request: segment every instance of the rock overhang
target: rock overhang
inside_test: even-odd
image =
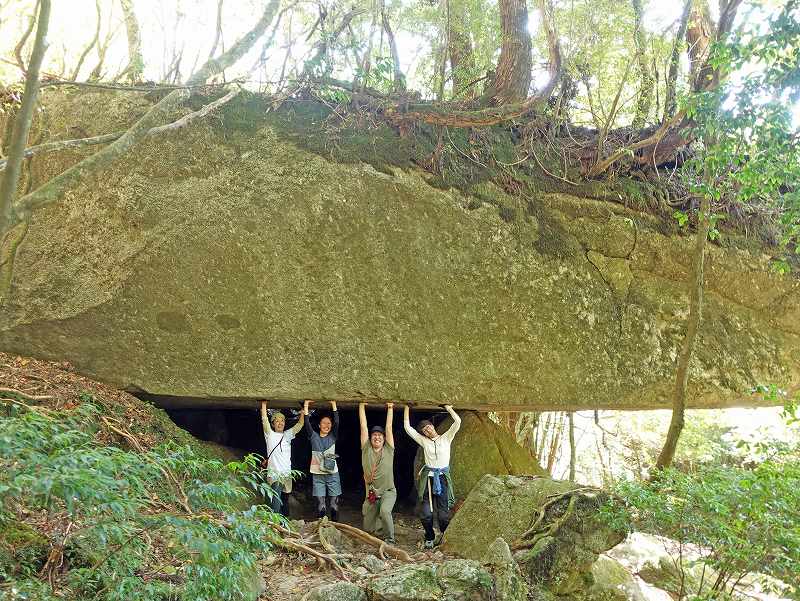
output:
[[[462,408],[502,410],[643,409],[670,407],[674,363],[688,305],[685,291],[692,241],[665,232],[657,217],[616,204],[533,190],[514,197],[488,182],[481,185],[480,196],[496,203],[477,202],[463,191],[430,187],[426,173],[413,169],[376,170],[369,165],[336,163],[301,148],[269,124],[251,132],[224,132],[204,122],[183,133],[148,142],[114,168],[74,191],[59,206],[37,213],[18,256],[13,296],[0,320],[0,346],[14,352],[71,361],[78,370],[115,385],[166,397],[245,402],[267,397],[287,406],[304,399],[382,402],[401,399],[425,408],[450,403]],[[797,390],[800,379],[800,290],[797,279],[771,273],[767,253],[712,246],[709,253],[705,315],[690,376],[689,407],[712,407],[771,404],[750,392],[757,384],[775,384],[788,391]],[[41,177],[64,166],[42,160],[35,169]]]

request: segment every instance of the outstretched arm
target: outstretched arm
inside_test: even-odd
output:
[[[260,408],[262,425],[264,432],[265,436],[272,432],[271,426],[269,422],[268,414],[267,409],[267,402],[262,400]]]
[[[313,437],[314,431],[311,425],[310,419],[304,419],[304,424],[306,432],[310,438]],[[309,414],[309,405],[312,401],[306,400],[304,403],[303,410],[302,414],[303,418],[307,417]]]
[[[407,434],[414,440],[422,446],[423,440],[422,436],[411,427],[410,422],[410,409],[408,405],[404,405],[404,429]]]
[[[385,430],[385,438],[386,442],[390,447],[394,448],[393,425],[393,403],[386,403],[387,410]]]
[[[368,441],[369,437],[365,412],[365,403],[359,403],[358,414],[359,414],[360,432],[360,446],[363,447]]]
[[[339,416],[336,404],[336,401],[331,401],[331,406],[333,414],[333,426],[331,432],[334,438],[338,438],[339,424]]]
[[[298,422],[294,425],[291,429],[292,434],[297,435],[302,428],[303,428],[305,420],[305,416],[303,412],[301,412],[300,415]]]
[[[453,419],[453,423],[447,431],[442,435],[452,440],[457,432],[460,428],[461,424],[461,419],[459,415],[454,411],[451,405],[444,405],[444,407],[448,412]]]

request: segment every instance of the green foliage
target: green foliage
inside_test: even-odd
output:
[[[713,90],[694,94],[683,100],[687,115],[694,123],[693,135],[698,141],[695,156],[682,167],[682,174],[692,194],[709,198],[714,203],[746,204],[777,213],[783,226],[783,245],[796,251],[800,224],[800,191],[796,186],[800,173],[800,143],[792,110],[800,95],[800,11],[797,0],[790,0],[766,26],[760,23],[741,30],[726,43],[714,46],[710,61],[713,67],[732,74],[726,85]],[[774,267],[780,272],[785,271],[789,264],[784,260]]]
[[[360,66],[354,70],[358,80],[368,87],[374,88],[387,93],[392,92],[394,85],[393,65],[391,57],[385,56],[375,58],[371,68],[366,72]]]
[[[696,599],[718,599],[732,593],[735,586],[750,572],[760,572],[785,581],[793,598],[800,598],[800,584],[795,576],[800,572],[800,514],[796,511],[800,503],[800,456],[795,449],[785,449],[751,469],[708,465],[695,472],[687,473],[672,469],[663,471],[654,482],[624,481],[618,484],[615,491],[616,496],[605,509],[605,519],[612,524],[632,523],[636,529],[669,537],[678,543],[673,558],[683,574],[686,589],[681,598]]]
[[[251,595],[258,553],[268,550],[275,536],[265,523],[280,519],[260,504],[243,511],[236,509],[253,497],[239,482],[237,475],[252,485],[259,482],[257,456],[229,466],[198,455],[191,446],[169,443],[138,453],[100,444],[99,409],[87,402],[70,411],[50,412],[10,409],[11,416],[0,421],[0,524],[19,524],[20,516],[32,513],[42,516],[55,537],[49,544],[64,541],[64,552],[71,570],[58,583],[59,593],[73,599],[244,599]],[[5,589],[32,590],[30,598],[38,598],[41,583],[35,582],[35,562],[42,560],[16,555],[15,579],[4,585]],[[258,484],[258,491],[265,493],[264,485]]]

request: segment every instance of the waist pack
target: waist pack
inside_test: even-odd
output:
[[[320,470],[324,473],[334,473],[337,467],[336,462],[338,455],[334,454],[323,453],[322,458],[320,465]]]

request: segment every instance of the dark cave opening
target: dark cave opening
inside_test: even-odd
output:
[[[197,438],[222,445],[242,457],[249,453],[267,456],[259,409],[231,408],[167,408],[166,412],[174,423]],[[341,502],[343,519],[356,525],[360,523],[361,505],[365,496],[361,460],[358,414],[355,407],[339,407],[340,425],[336,448],[339,455],[339,470],[343,492]],[[395,440],[395,455],[394,470],[398,499],[395,512],[411,515],[415,507],[414,464],[418,446],[403,430],[402,407],[395,406],[393,432]],[[311,453],[309,439],[302,429],[292,443],[292,469],[304,472],[305,476],[295,481],[293,493],[290,497],[290,518],[315,519],[315,510],[311,492],[311,480],[308,474]],[[385,424],[386,414],[384,408],[367,409],[368,426]],[[318,430],[319,418],[330,415],[330,411],[326,406],[311,410],[311,425]],[[300,409],[285,409],[280,410],[286,415],[286,429],[290,428],[299,420]],[[421,419],[434,419],[436,414],[425,411],[413,411],[411,421],[413,426]]]

